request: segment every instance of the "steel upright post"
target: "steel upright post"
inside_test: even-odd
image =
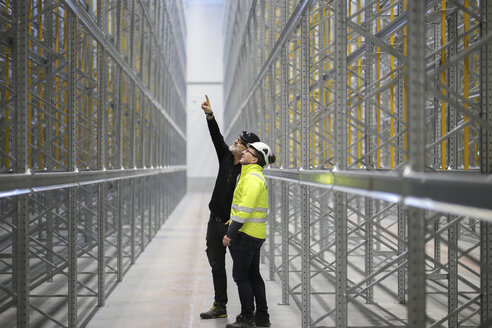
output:
[[[401,165],[405,161],[406,155],[403,149],[405,149],[405,134],[402,132],[407,129],[403,123],[407,117],[405,112],[406,102],[405,95],[406,89],[404,73],[405,74],[404,68],[400,68],[398,71],[398,90],[397,94],[398,104],[398,139],[397,166]],[[406,251],[406,212],[402,204],[398,204],[397,214],[398,218],[398,255],[400,255]],[[403,265],[406,259],[402,257],[398,262],[399,267],[397,276],[398,282],[398,300],[400,304],[404,304],[406,301],[406,270],[404,265]],[[406,36],[403,30],[398,34],[400,43],[400,51],[403,52],[405,48],[404,44]],[[398,9],[398,15],[402,15],[403,13],[404,0],[399,0]],[[402,67],[400,59],[398,59],[399,66]]]
[[[157,127],[156,146],[156,150],[155,167],[162,168],[161,156],[162,146],[162,142],[161,138],[162,130],[163,126],[161,121],[162,119],[160,115],[157,115],[157,121],[156,125]],[[162,224],[161,204],[162,200],[161,195],[161,180],[163,175],[159,174],[157,180],[157,188],[156,193],[157,191],[156,216],[156,227],[155,231],[158,232]]]
[[[121,169],[123,168],[123,143],[122,104],[122,69],[118,64],[116,71],[115,89],[116,93],[115,97],[116,111],[116,168]],[[123,234],[123,183],[121,179],[116,182],[116,191],[117,195],[116,208],[117,234],[117,281],[121,283],[123,276],[123,241],[122,243]],[[121,21],[122,9],[122,0],[117,0],[116,5],[116,45],[117,49],[121,54],[122,48],[122,25]]]
[[[152,53],[154,49],[153,50],[152,34],[148,34],[149,41],[148,54],[148,61],[149,59],[147,70],[148,68],[148,81],[147,83],[147,78],[145,78],[144,82],[150,90],[152,95],[155,96],[155,94],[152,94],[153,89],[152,86],[153,81],[152,77],[153,73],[152,67],[155,62],[152,59]],[[151,25],[150,21],[148,25]],[[151,145],[148,146],[151,147]]]
[[[329,231],[330,227],[329,216],[329,206],[331,199],[332,193],[322,191],[320,209],[322,214],[320,220],[320,247],[322,251],[321,258],[325,259],[326,249],[329,243]],[[324,18],[326,21],[323,25],[322,32],[320,38],[320,42],[328,44],[328,41],[331,41],[331,30],[332,26],[331,17],[332,9],[326,3],[321,5],[323,6]],[[331,137],[330,132],[331,127],[326,126],[330,123],[323,123],[322,132],[324,135],[320,141],[322,144],[326,145],[325,148],[330,148]],[[329,161],[327,151],[329,149],[323,149],[323,154],[320,163],[324,169],[329,169]],[[324,55],[328,55],[328,48],[321,53]],[[326,96],[322,101],[326,102]],[[325,119],[325,121],[330,121]]]
[[[14,72],[16,96],[15,99],[15,147],[14,152],[16,160],[15,168],[15,172],[21,174],[28,173],[28,101],[29,90],[28,85],[28,41],[29,33],[28,29],[29,9],[29,1],[25,0],[14,1],[13,10],[15,31],[14,54]],[[12,272],[17,303],[17,327],[29,327],[30,320],[29,279],[29,195],[19,195],[17,198],[16,215],[15,219],[17,227],[14,231],[13,246],[13,268]]]
[[[130,112],[130,131],[129,154],[129,161],[132,169],[136,169],[136,87],[135,83],[132,79],[130,82],[130,91],[128,109]],[[135,264],[136,254],[136,204],[137,200],[136,195],[136,178],[132,178],[131,181],[130,229],[131,241],[130,249],[131,259],[131,264]],[[129,58],[130,67],[134,70],[135,38],[135,1],[130,1],[130,30],[129,51],[130,55]]]
[[[374,227],[373,223],[374,217],[374,200],[368,197],[364,197],[364,214],[366,223],[365,230],[365,275],[370,277],[373,272],[374,268],[374,237],[373,233]],[[365,111],[366,131],[365,138],[366,170],[375,170],[375,163],[373,150],[375,149],[376,141],[374,136],[373,129],[376,129],[375,122],[375,106],[372,101],[366,101],[365,106]],[[367,94],[372,92],[373,76],[374,51],[375,45],[371,42],[367,42],[367,47],[365,71],[366,90]],[[373,33],[372,23],[373,11],[372,5],[369,5],[365,12],[365,18],[367,22],[366,27],[369,33]],[[372,303],[374,296],[373,287],[367,287],[366,293],[366,303]],[[368,278],[365,285],[370,286],[374,280]]]
[[[97,170],[106,170],[106,109],[107,67],[106,52],[102,44],[98,43],[97,48],[97,64],[98,80],[97,89],[98,93],[97,110]],[[97,185],[98,203],[97,209],[98,217],[98,223],[97,227],[98,235],[98,306],[104,306],[105,302],[105,245],[106,223],[107,218],[106,213],[106,183],[102,182]],[[97,21],[99,28],[106,32],[106,0],[101,0],[97,2]]]
[[[432,140],[436,140],[440,137],[442,120],[446,119],[440,116],[441,108],[441,103],[438,98],[434,96],[433,101],[433,111],[432,124],[429,124],[427,128],[432,136]],[[433,240],[434,246],[434,256],[433,260],[434,269],[434,273],[440,273],[441,255],[441,238],[438,233],[440,226],[440,219],[436,219],[433,224],[433,228],[435,236]],[[441,155],[447,156],[445,150],[441,151],[441,147],[439,146],[434,148],[432,153],[429,153],[429,157],[428,161],[434,163],[431,165],[435,168],[439,168],[446,164],[446,159],[444,159],[444,163],[442,163]],[[445,29],[445,26],[441,26],[441,24],[434,24],[433,28],[434,50],[438,49],[441,45],[440,39],[441,35],[441,29]],[[436,53],[434,61],[434,68],[437,72],[441,61],[437,60],[441,56],[441,52]],[[442,10],[442,15],[446,15],[446,8],[441,8],[442,3],[437,3],[433,6],[435,11]],[[441,74],[437,74],[434,79],[433,83],[433,87],[437,89],[439,81],[441,80]]]
[[[149,178],[149,180],[148,187],[146,188],[148,195],[148,223],[149,243],[153,236],[152,232],[153,228],[153,212],[152,207],[153,209],[153,202],[152,204],[154,191],[153,192],[154,185],[153,180],[155,179]]]
[[[288,128],[289,118],[288,70],[288,55],[287,53],[288,47],[287,43],[282,46],[280,57],[280,92],[281,104],[280,108],[281,132],[281,145],[282,149],[281,160],[281,164],[283,168],[289,168],[289,132]],[[282,270],[281,274],[282,284],[282,299],[281,304],[289,304],[289,228],[289,184],[285,181],[281,181],[281,195],[282,213],[281,222],[282,254]],[[287,1],[283,1],[281,5],[281,14],[280,25],[282,29],[286,25],[288,12],[288,5]]]
[[[140,188],[139,192],[140,202],[140,221],[141,225],[140,234],[140,239],[141,247],[140,251],[143,252],[145,248],[145,207],[146,209],[145,202],[145,183],[146,177],[142,177],[139,179],[140,183]],[[145,168],[144,152],[144,148],[143,144],[145,140],[143,136],[144,134],[144,113],[142,113],[143,109],[143,105],[144,101],[142,101],[141,114],[140,119],[141,149],[142,147],[141,154],[141,163],[140,167]],[[142,93],[141,95],[142,99],[144,97]]]
[[[301,110],[301,161],[302,169],[306,170],[310,170],[310,95],[309,91],[310,69],[310,37],[309,32],[310,28],[309,13],[309,9],[302,15],[300,24],[301,32]],[[311,309],[311,286],[310,282],[311,272],[310,242],[311,238],[310,233],[310,194],[309,187],[305,185],[301,185],[301,234],[302,238],[301,247],[301,271],[302,327],[306,328],[310,327]]]
[[[458,261],[459,263],[458,254],[458,240],[459,236],[458,231],[458,222],[452,223],[457,217],[449,214],[448,219],[448,223],[451,223],[448,232],[448,261],[449,265],[448,270],[448,314],[449,312],[448,327],[451,328],[458,328],[458,313],[455,312],[459,306],[458,299]]]
[[[152,134],[154,129],[152,128],[154,121],[154,117],[153,113],[155,108],[151,102],[149,105],[149,125],[148,132],[149,136],[147,141],[148,143],[148,148],[149,156],[148,161],[150,168],[153,168],[152,157],[152,149],[153,151],[152,142]],[[152,205],[153,207],[152,201],[153,189],[152,191],[153,186],[152,179],[149,179],[149,185],[147,189],[148,195],[148,223],[149,243],[152,238],[153,220]]]
[[[146,130],[145,123],[146,122],[145,115],[145,96],[142,91],[140,94],[140,152],[140,168],[146,168],[145,153],[146,155],[145,138],[145,134]],[[143,252],[145,248],[145,187],[144,187],[146,178],[143,177],[139,179],[140,181],[140,216],[141,228],[140,232],[141,246],[141,252]],[[139,58],[140,62],[140,77],[143,82],[144,80],[144,60],[145,38],[145,18],[143,13],[143,9],[141,9],[142,13],[140,31],[140,54]],[[140,6],[143,6],[143,2],[139,2]]]
[[[256,12],[251,19],[249,26],[248,34],[249,38],[247,46],[251,48],[245,53],[250,53],[255,54],[247,57],[250,59],[250,63],[247,64],[249,69],[248,76],[247,90],[249,90],[253,84],[256,76],[258,61],[258,40],[256,28],[257,27],[256,20]],[[253,110],[249,112],[254,113],[247,121],[256,123],[252,123],[251,127],[258,131],[262,131],[257,129],[262,128],[258,122],[260,122],[258,111],[258,96],[259,92],[257,90],[250,99],[250,105]]]
[[[266,6],[266,0],[260,0],[259,12],[256,25],[259,30],[260,36],[258,41],[260,54],[257,62],[257,66],[255,75],[253,77],[253,81],[257,74],[261,69],[266,60],[266,26],[265,22]],[[259,94],[258,96],[259,100],[258,105],[259,119],[260,125],[258,130],[263,136],[264,139],[267,133],[266,130],[266,115],[264,114],[266,110],[266,82],[267,81],[263,80],[259,89]],[[266,256],[265,247],[261,248],[261,260],[264,264]],[[268,228],[272,224],[271,215],[268,221]],[[268,235],[268,245],[272,242]],[[270,184],[272,180],[268,180],[268,184]],[[271,188],[269,188],[269,196],[271,192]],[[273,143],[269,143],[272,147],[273,147]]]
[[[146,207],[145,200],[145,186],[147,177],[142,177],[138,180],[140,180],[140,196],[140,221],[141,225],[140,236],[141,248],[140,250],[142,253],[145,249],[146,244],[145,243],[145,211]],[[143,132],[141,129],[141,133],[143,134]]]
[[[46,125],[47,135],[46,146],[45,150],[46,154],[46,167],[48,172],[52,172],[55,166],[52,155],[53,143],[53,117],[55,117],[55,113],[53,101],[53,88],[55,84],[55,75],[53,72],[53,55],[51,51],[46,54],[47,60],[47,66],[46,70],[47,76],[47,86],[45,95],[48,100],[47,105],[48,116]],[[48,281],[53,282],[53,276],[52,274],[53,270],[53,216],[52,212],[53,198],[53,191],[48,191],[46,194],[46,200],[47,208],[49,209],[46,215],[46,239],[47,257],[46,274]],[[53,45],[53,15],[51,12],[47,17],[46,43],[49,45]],[[47,5],[52,7],[52,0],[48,0]]]
[[[449,262],[448,273],[449,277],[448,282],[448,313],[450,313],[448,323],[448,328],[458,328],[458,314],[455,312],[459,306],[458,299],[458,292],[459,288],[458,279],[459,274],[458,269],[458,265],[459,261],[458,256],[459,222],[456,222],[450,225],[448,232],[448,264]],[[447,16],[448,34],[448,39],[451,43],[448,50],[449,62],[457,53],[458,19],[458,15],[457,11],[453,11]],[[458,168],[457,161],[457,135],[449,137],[448,144],[448,155],[450,168],[454,170]],[[457,65],[451,65],[447,72],[449,88],[457,94]],[[457,124],[457,112],[450,103],[447,108],[448,110],[448,131],[453,130]],[[457,217],[453,215],[448,215],[448,223],[454,221]],[[448,93],[451,100],[453,98],[452,93]]]
[[[481,288],[481,313],[480,320],[482,325],[486,326],[492,324],[492,223],[483,221],[480,224],[481,241],[480,264],[481,268],[480,272]],[[492,124],[492,45],[488,42],[482,46],[481,57],[481,87],[482,117],[487,123]],[[490,176],[492,173],[492,130],[481,127],[481,160],[480,165],[482,175]],[[482,26],[481,35],[483,37],[492,33],[492,3],[489,1],[480,2],[481,10]]]
[[[320,204],[320,211],[321,215],[320,220],[320,248],[321,252],[320,257],[325,260],[327,252],[329,243],[329,233],[330,227],[329,216],[330,210],[329,206],[330,202],[332,203],[331,199],[332,193],[324,190],[319,190]]]
[[[171,160],[171,154],[170,147],[171,143],[169,127],[168,128],[169,123],[165,121],[165,124],[166,128],[164,129],[165,133],[164,144],[164,156],[165,154],[164,161],[165,165],[170,166],[172,165]],[[165,216],[166,220],[169,216],[170,212],[170,184],[165,184],[164,194],[165,204],[164,209],[165,207]]]
[[[258,21],[257,25],[260,30],[260,41],[259,39],[260,47],[260,56],[255,77],[261,69],[266,60],[266,24],[265,20],[266,12],[266,0],[260,0],[260,12]],[[260,100],[260,120],[261,124],[260,129],[264,136],[266,136],[266,115],[262,115],[266,110],[266,82],[264,79],[259,90],[260,94],[259,96]],[[269,144],[273,146],[270,142]]]
[[[335,104],[336,110],[335,114],[336,156],[335,154],[336,165],[339,170],[345,170],[347,167],[347,67],[347,1],[337,1],[335,5],[335,63],[336,71],[335,82],[336,86],[335,95]],[[347,326],[347,194],[338,191],[334,193],[336,244],[336,327],[341,328]]]
[[[269,255],[268,259],[269,263],[269,280],[275,280],[275,238],[276,216],[276,183],[274,179],[270,180],[268,185],[269,189],[269,228],[268,232],[269,246]]]
[[[424,65],[425,53],[425,1],[408,1],[408,8],[408,106],[409,130],[408,135],[409,153],[408,160],[411,170],[415,172],[424,172],[424,148],[425,144],[424,115],[425,69]],[[423,210],[409,207],[408,212],[408,326],[418,328],[425,327],[426,320],[425,295],[425,219]]]
[[[131,264],[135,263],[136,256],[135,252],[136,244],[136,190],[136,179],[132,178],[130,182],[131,194],[130,215],[129,213],[130,219],[130,250]],[[135,109],[132,107],[130,107],[131,115],[130,126],[131,130],[130,143],[130,163],[132,164],[132,168],[135,169],[135,118]],[[130,99],[134,99],[135,95],[135,91],[134,87],[131,87]],[[132,100],[130,104],[134,103]],[[133,83],[130,84],[133,85]]]
[[[270,192],[271,201],[270,212],[269,241],[269,280],[275,280],[275,270],[276,266],[275,259],[276,227],[277,223],[276,196],[278,183],[274,180],[270,180],[270,186],[271,194]],[[274,67],[271,67],[268,72],[269,76],[270,105],[269,112],[270,110],[269,125],[269,141],[274,150],[276,145],[275,128],[276,118],[275,120],[276,108],[276,104],[275,100],[276,96],[276,79]],[[268,38],[272,50],[275,38],[275,1],[271,0],[268,4],[268,24],[269,34]]]
[[[67,97],[67,124],[68,142],[67,146],[68,160],[68,171],[73,172],[77,170],[76,164],[77,158],[77,134],[76,136],[77,104],[76,94],[77,86],[77,23],[75,13],[69,10],[68,13],[68,74]],[[68,281],[68,315],[69,327],[77,327],[78,318],[77,309],[77,227],[78,223],[77,202],[77,191],[76,187],[68,188]]]
[[[458,14],[456,10],[448,14],[448,37],[451,44],[449,44],[448,57],[448,62],[452,58],[457,55],[458,49]],[[451,169],[458,169],[458,138],[456,134],[449,137],[448,148],[449,165]],[[449,89],[456,94],[458,93],[458,68],[457,63],[449,67],[448,71]],[[448,107],[448,130],[450,131],[456,128],[458,122],[457,111],[451,103]],[[453,92],[448,94],[452,103],[456,101],[455,97],[453,96]]]
[[[168,160],[169,155],[168,157],[167,145],[169,137],[169,134],[167,130],[167,121],[164,121],[163,124],[163,146],[162,144],[163,149],[163,153],[162,158],[164,168],[165,167],[169,165]],[[163,198],[164,200],[163,207],[164,223],[166,219],[167,221],[168,213],[168,205],[169,207],[168,201],[169,199],[167,189],[168,191],[168,187],[167,184],[164,184],[163,189]]]

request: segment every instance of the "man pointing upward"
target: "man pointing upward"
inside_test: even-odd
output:
[[[201,319],[210,319],[226,317],[227,315],[226,305],[228,300],[227,295],[227,284],[225,266],[225,261],[226,247],[223,245],[222,240],[227,230],[226,222],[229,221],[233,194],[236,184],[237,177],[241,170],[240,160],[242,151],[246,149],[246,145],[249,143],[259,142],[259,138],[256,134],[243,131],[239,137],[235,139],[232,145],[228,146],[225,142],[214,116],[208,96],[205,95],[206,100],[202,102],[201,107],[205,114],[210,134],[215,148],[219,163],[219,169],[211,199],[209,204],[210,214],[207,228],[206,241],[206,251],[209,263],[211,267],[215,294],[213,306],[209,311],[200,314]]]

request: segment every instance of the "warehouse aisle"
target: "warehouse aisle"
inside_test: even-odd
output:
[[[210,193],[188,193],[146,249],[126,275],[122,282],[108,298],[105,306],[99,310],[89,324],[89,328],[134,327],[168,327],[172,328],[187,327],[223,327],[229,322],[233,322],[240,309],[236,286],[232,280],[230,255],[227,253],[227,263],[229,290],[228,318],[213,320],[201,320],[198,315],[211,306],[213,291],[209,265],[205,253],[205,237],[208,214],[207,204],[210,198]],[[300,315],[296,305],[279,305],[281,288],[278,281],[266,281],[272,327],[293,328],[300,327]],[[262,264],[264,278],[268,277],[266,264]]]

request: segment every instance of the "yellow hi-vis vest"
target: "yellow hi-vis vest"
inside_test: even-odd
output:
[[[262,239],[266,239],[266,217],[268,209],[268,193],[266,180],[262,172],[263,168],[257,164],[250,164],[242,166],[239,180],[234,191],[231,209],[231,220],[244,224],[239,231],[256,238]]]

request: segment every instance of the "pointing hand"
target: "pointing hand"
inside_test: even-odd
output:
[[[202,102],[201,107],[206,114],[211,113],[212,113],[212,109],[211,108],[209,99],[207,95],[205,95],[206,100]]]

